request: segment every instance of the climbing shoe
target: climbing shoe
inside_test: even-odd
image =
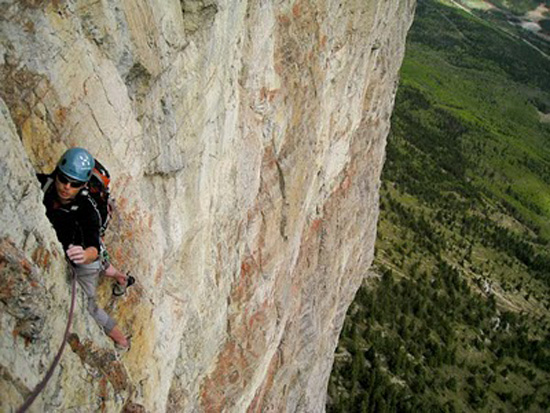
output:
[[[132,286],[136,282],[135,278],[128,273],[127,275],[127,279],[125,287],[117,282],[113,285],[112,292],[114,296],[121,296],[125,294],[128,287]]]
[[[131,342],[132,336],[128,336],[127,338],[128,346],[124,347],[117,343],[114,343],[115,351],[116,349],[117,354],[119,357],[130,351],[132,342],[132,340]]]

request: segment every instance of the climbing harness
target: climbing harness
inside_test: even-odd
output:
[[[68,339],[73,316],[76,299],[76,274],[72,265],[70,265],[72,278],[71,297],[71,302],[68,320],[63,340],[57,354],[43,379],[35,388],[31,394],[17,411],[17,413],[22,413],[26,412],[37,397],[45,387],[53,374],[54,371],[61,358],[63,352]]]

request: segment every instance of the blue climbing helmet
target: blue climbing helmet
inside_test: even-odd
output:
[[[66,151],[60,159],[57,165],[58,170],[68,177],[75,180],[83,182],[88,182],[92,174],[93,169],[95,165],[95,161],[93,157],[86,149],[75,147]]]

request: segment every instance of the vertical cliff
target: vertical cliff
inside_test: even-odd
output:
[[[412,19],[414,0],[261,0],[128,0],[72,1],[10,0],[0,3],[0,142],[0,310],[0,383],[2,411],[19,406],[44,374],[60,343],[69,306],[70,289],[61,249],[45,216],[34,171],[51,171],[61,153],[70,146],[85,146],[110,169],[118,208],[106,240],[115,264],[137,276],[138,283],[124,298],[113,299],[107,279],[99,285],[100,302],[132,337],[132,350],[120,356],[88,315],[79,295],[72,338],[54,377],[34,405],[36,411],[80,410],[177,411],[322,411],[334,350],[346,310],[372,260],[378,210],[378,185],[405,36]]]

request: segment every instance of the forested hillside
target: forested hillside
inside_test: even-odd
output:
[[[533,33],[523,33],[502,18],[509,10],[466,10],[430,0],[419,1],[415,22],[411,30],[394,112],[381,193],[381,207],[375,267],[349,311],[339,343],[329,387],[328,412],[441,411],[548,411],[550,404],[550,61],[542,48],[527,44]],[[517,1],[512,11],[529,11],[533,3]]]

